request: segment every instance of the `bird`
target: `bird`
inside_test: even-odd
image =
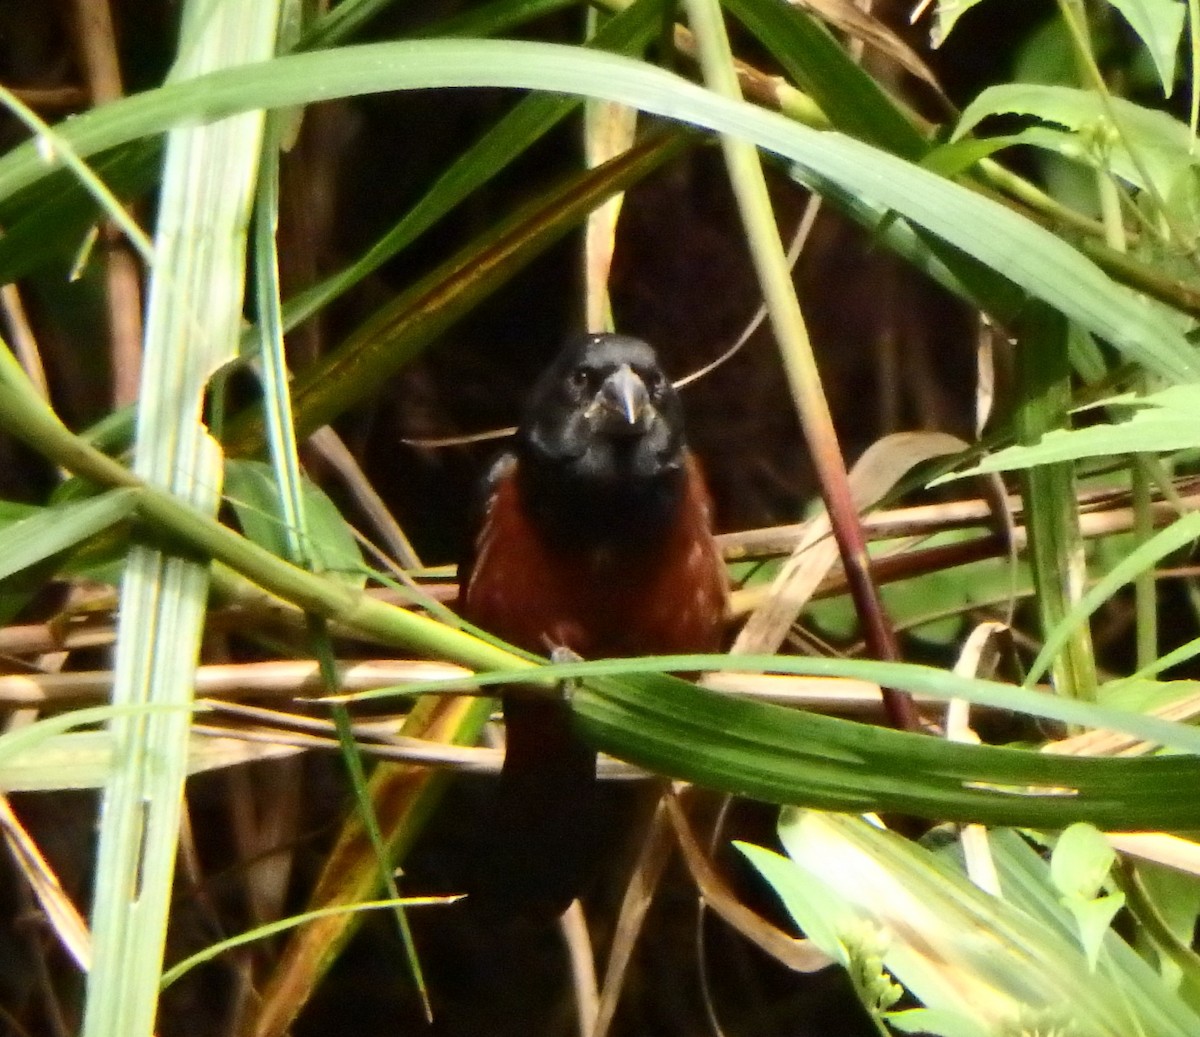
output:
[[[650,344],[631,336],[607,333],[580,335],[569,341],[533,385],[511,448],[494,462],[485,480],[476,532],[459,567],[459,615],[491,634],[531,652],[586,659],[721,651],[727,622],[730,583],[713,531],[713,506],[700,463],[687,446],[681,400]],[[598,853],[596,752],[575,732],[568,703],[515,687],[502,694],[507,743],[486,847],[472,894],[503,909],[534,917],[559,915],[588,885]]]

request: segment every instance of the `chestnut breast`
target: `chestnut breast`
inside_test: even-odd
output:
[[[475,560],[460,599],[463,614],[488,631],[527,650],[543,654],[563,646],[586,658],[720,651],[728,607],[728,585],[724,566],[711,532],[711,504],[698,463],[688,455],[684,490],[671,521],[650,540],[620,547],[598,546],[582,551],[563,551],[540,534],[520,501],[515,459],[495,479],[478,541]]]

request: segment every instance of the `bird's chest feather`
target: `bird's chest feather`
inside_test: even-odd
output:
[[[726,574],[710,532],[710,505],[698,468],[690,463],[684,494],[670,521],[652,536],[638,542],[565,548],[546,539],[521,506],[515,478],[502,478],[496,485],[478,542],[476,560],[462,598],[463,611],[472,621],[508,641],[541,654],[561,645],[586,658],[720,650],[727,605]]]

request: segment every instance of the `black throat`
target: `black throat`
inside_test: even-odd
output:
[[[681,463],[669,464],[653,474],[612,473],[613,477],[601,479],[582,476],[557,460],[527,453],[519,458],[517,468],[518,489],[531,517],[546,540],[559,548],[614,548],[632,551],[652,549],[667,535],[684,493],[685,472]]]

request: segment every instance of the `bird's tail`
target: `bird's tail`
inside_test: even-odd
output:
[[[517,694],[504,697],[507,746],[485,858],[481,865],[476,896],[505,911],[530,916],[556,917],[582,892],[592,877],[598,848],[596,754],[574,732],[570,710],[564,703],[540,698],[523,698]]]

